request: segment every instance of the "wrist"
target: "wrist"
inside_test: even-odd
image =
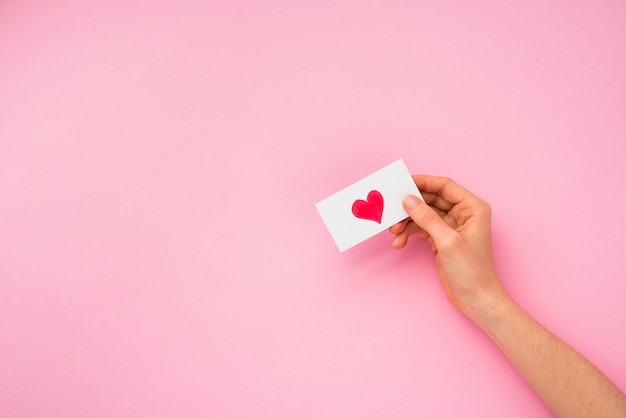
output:
[[[517,306],[510,296],[499,284],[493,289],[487,292],[483,292],[466,311],[465,315],[481,329],[489,334],[491,330],[506,314],[511,308]]]

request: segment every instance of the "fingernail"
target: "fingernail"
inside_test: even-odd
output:
[[[409,195],[404,198],[403,203],[406,209],[412,209],[414,208],[418,205],[419,201],[417,197],[412,195]]]
[[[392,245],[394,247],[396,247],[399,242],[400,238],[398,237],[396,237],[393,242]]]

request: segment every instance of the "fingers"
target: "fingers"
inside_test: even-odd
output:
[[[448,202],[446,200],[435,194],[424,192],[422,192],[422,196],[427,204],[428,203],[443,219],[447,213],[455,206]],[[397,223],[389,227],[389,231],[394,234],[398,234],[404,231],[408,224],[411,220],[410,217],[404,220]]]
[[[405,233],[397,234],[392,244],[392,247],[396,249],[400,249],[405,247],[408,241],[409,235]]]
[[[404,231],[406,227],[410,220],[410,218],[409,218],[404,219],[404,220],[389,227],[389,231],[394,234],[398,234]]]
[[[409,215],[415,224],[429,235],[431,236],[435,244],[445,241],[454,230],[447,224],[435,210],[423,202],[417,197],[409,194],[403,201],[403,206],[405,210]],[[398,245],[402,243],[399,241]]]
[[[408,241],[410,236],[415,234],[427,239],[431,237],[421,228],[413,222],[410,222],[404,230],[397,234],[393,242],[392,246],[396,249],[400,249],[405,247]]]
[[[432,176],[428,175],[416,175],[412,177],[423,195],[428,195],[431,201],[426,200],[426,196],[423,197],[429,204],[433,204],[442,210],[449,210],[453,206],[473,195],[468,191],[449,178],[445,177]],[[448,209],[444,208],[449,207]]]
[[[408,241],[410,235],[417,234],[428,239],[434,251],[438,242],[444,243],[458,227],[465,222],[456,219],[466,211],[462,209],[471,209],[475,207],[475,202],[480,200],[467,190],[448,178],[428,175],[414,175],[413,178],[422,195],[424,202],[413,196],[408,196],[403,203],[405,209],[411,217],[390,227],[389,231],[397,235],[393,244],[394,248],[403,248]]]
[[[425,202],[431,206],[443,212],[447,212],[451,210],[454,206],[454,205],[446,200],[441,196],[437,194],[421,191],[422,196]]]

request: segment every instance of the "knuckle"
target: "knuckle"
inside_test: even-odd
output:
[[[492,210],[491,205],[487,202],[485,200],[479,199],[479,206],[481,210],[485,215],[490,216],[491,216]]]
[[[453,186],[457,184],[451,177],[446,177],[448,176],[444,177],[443,176],[443,181],[447,187]]]
[[[441,251],[454,251],[458,249],[463,243],[463,241],[460,235],[452,232],[453,233],[448,233],[442,236],[437,244],[438,249]]]

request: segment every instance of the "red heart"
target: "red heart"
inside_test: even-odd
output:
[[[359,199],[354,202],[352,206],[352,212],[355,217],[374,221],[380,224],[381,222],[384,204],[384,201],[381,193],[376,190],[371,190],[367,197],[367,201],[361,200]]]

